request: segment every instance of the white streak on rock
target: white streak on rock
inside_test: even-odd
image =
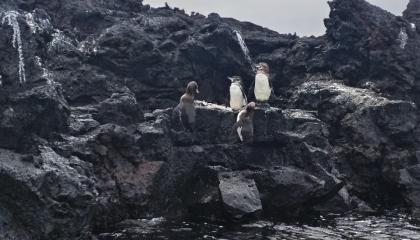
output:
[[[13,32],[12,43],[13,48],[17,49],[18,57],[19,60],[18,69],[19,82],[22,83],[26,82],[25,67],[25,63],[23,53],[22,44],[21,33],[18,20],[19,14],[18,12],[14,11],[8,11],[4,13],[3,12],[2,20],[2,24],[8,23],[6,24],[13,28]]]
[[[410,23],[410,26],[413,31],[416,31],[416,24],[414,23]]]
[[[405,49],[405,47],[407,43],[408,39],[408,35],[405,28],[401,28],[398,38],[398,39],[400,43],[400,47],[401,49]]]
[[[255,69],[254,65],[250,56],[250,53],[248,48],[244,40],[243,39],[242,35],[238,30],[234,30],[235,35],[236,33],[237,40],[239,44],[246,59],[251,66],[253,70],[254,72],[255,70]]]

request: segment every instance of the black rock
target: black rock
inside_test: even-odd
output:
[[[1,210],[3,218],[2,230],[0,236],[5,239],[86,239],[90,233],[93,209],[97,193],[95,189],[95,182],[92,171],[92,165],[82,161],[76,157],[64,158],[55,153],[51,148],[42,147],[39,149],[42,160],[41,166],[36,166],[31,162],[19,161],[20,155],[4,149],[0,150],[0,158],[2,159],[0,175],[2,192],[1,203]]]
[[[98,112],[93,117],[102,124],[111,123],[122,125],[127,125],[144,121],[143,120],[143,113],[136,101],[135,96],[129,93],[125,93],[121,94],[115,93],[109,98],[101,102],[98,107]]]
[[[198,216],[215,220],[240,220],[269,216],[277,219],[300,216],[313,211],[341,213],[348,211],[371,212],[379,209],[406,206],[418,217],[418,172],[420,140],[419,115],[420,42],[419,0],[411,0],[403,15],[398,17],[363,0],[334,0],[330,2],[331,12],[325,23],[328,32],[322,37],[300,37],[290,34],[281,34],[253,24],[212,14],[207,17],[200,14],[187,15],[184,11],[167,7],[155,9],[136,0],[46,1],[3,0],[0,4],[0,17],[5,20],[0,27],[0,80],[0,179],[0,239],[89,239],[93,233],[109,232],[115,224],[125,220],[155,216],[176,217]],[[226,76],[241,75],[248,90],[255,76],[238,42],[236,32],[241,35],[249,49],[252,61],[269,63],[275,96],[267,106],[257,106],[254,118],[254,140],[252,144],[239,144],[232,128],[237,115],[227,107],[229,84]],[[197,99],[197,130],[191,134],[174,128],[170,118],[172,109],[177,105],[187,82],[196,80],[201,88]]]

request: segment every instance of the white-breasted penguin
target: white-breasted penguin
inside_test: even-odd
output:
[[[235,76],[227,78],[231,80],[231,83],[229,91],[230,91],[230,106],[234,111],[238,111],[242,109],[246,104],[247,106],[247,98],[243,88],[242,82],[242,78],[239,76]]]
[[[175,120],[179,120],[185,130],[193,132],[195,125],[196,116],[196,112],[194,104],[194,101],[196,94],[199,94],[198,86],[197,82],[193,81],[192,81],[187,84],[186,92],[181,96],[180,101],[176,108],[175,108],[173,113],[175,117],[174,118]]]
[[[272,92],[272,87],[269,74],[269,67],[267,63],[261,62],[256,65],[256,73],[254,87],[254,92],[255,98],[257,102],[267,102],[269,99]]]
[[[237,120],[233,128],[236,131],[241,142],[249,143],[253,141],[253,119],[255,107],[255,103],[254,102],[250,102],[246,107],[244,110],[240,111],[237,117]]]

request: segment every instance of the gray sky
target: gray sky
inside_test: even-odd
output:
[[[325,30],[323,23],[323,19],[329,16],[329,8],[326,0],[144,0],[144,4],[149,4],[154,7],[161,7],[166,1],[172,7],[178,7],[186,10],[187,14],[193,11],[207,15],[212,12],[218,13],[223,17],[232,17],[242,21],[248,21],[272,29],[281,33],[296,33],[301,36],[318,35],[324,34]],[[402,12],[406,7],[408,0],[368,0],[368,1],[385,9],[397,15],[401,15]]]

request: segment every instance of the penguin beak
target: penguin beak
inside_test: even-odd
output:
[[[199,90],[197,89],[196,88],[196,93],[199,94]]]
[[[234,78],[230,77],[227,78],[232,82],[234,81]]]

